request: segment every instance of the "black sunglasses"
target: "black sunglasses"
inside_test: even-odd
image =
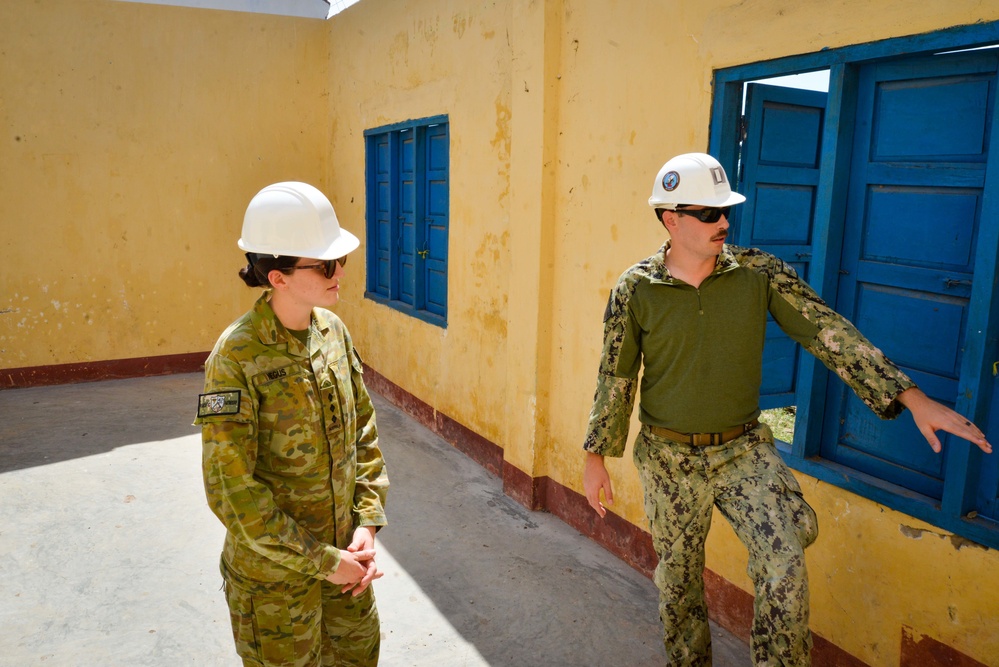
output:
[[[282,270],[285,271],[292,271],[300,269],[313,269],[320,270],[327,279],[332,278],[335,273],[337,264],[344,268],[348,257],[346,255],[339,258],[327,260],[314,264],[294,266]]]
[[[676,209],[676,213],[693,217],[705,223],[716,223],[723,215],[727,218],[731,209],[731,206],[719,208],[712,207],[697,209]]]

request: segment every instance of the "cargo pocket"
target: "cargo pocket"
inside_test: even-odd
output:
[[[220,566],[225,582],[225,592],[231,620],[234,640],[238,655],[249,664],[280,665],[319,665],[321,653],[321,588],[318,582],[309,582],[301,586],[290,586],[284,583],[267,583],[248,580],[234,573],[222,559]]]
[[[790,503],[790,515],[792,519],[795,531],[802,548],[806,548],[814,542],[818,535],[818,522],[815,512],[805,500],[799,483],[787,466],[781,465],[775,472],[782,485]]]

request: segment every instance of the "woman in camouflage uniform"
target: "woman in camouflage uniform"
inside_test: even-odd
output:
[[[339,301],[339,286],[347,254],[359,246],[358,238],[340,228],[331,204],[320,191],[301,182],[271,184],[250,200],[239,245],[249,262],[239,273],[248,286],[267,288],[253,307],[224,331],[205,365],[205,393],[200,396],[196,423],[203,427],[203,472],[208,504],[227,529],[220,565],[238,654],[245,665],[290,666],[377,665],[379,649],[379,620],[370,583],[382,575],[375,564],[375,531],[386,523],[384,507],[388,481],[378,441],[374,409],[363,382],[361,360],[342,321],[329,310]]]

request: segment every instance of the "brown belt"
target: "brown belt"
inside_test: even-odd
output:
[[[744,434],[759,425],[759,420],[755,419],[751,421],[720,433],[684,433],[673,431],[667,428],[649,425],[649,428],[653,434],[679,442],[696,446],[703,446],[720,445]]]

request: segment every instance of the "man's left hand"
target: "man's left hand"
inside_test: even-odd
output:
[[[975,444],[985,453],[992,453],[992,447],[978,427],[959,413],[930,398],[920,389],[913,387],[902,392],[896,399],[912,412],[914,422],[926,439],[933,451],[939,453],[942,445],[936,434],[936,430],[943,430]]]

